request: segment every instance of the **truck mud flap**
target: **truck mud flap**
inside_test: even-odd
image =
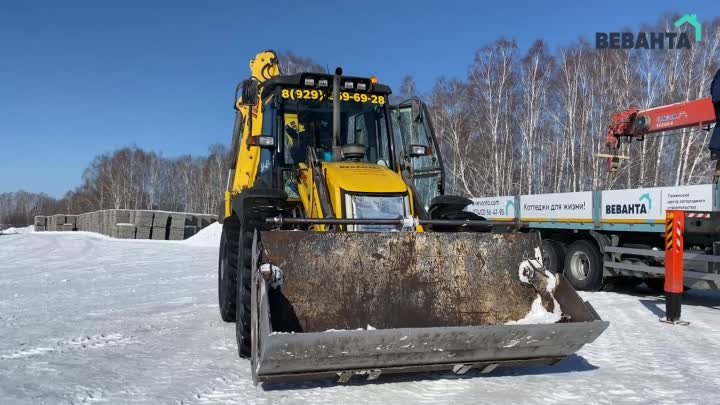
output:
[[[528,259],[539,242],[536,235],[515,233],[505,234],[328,233],[271,231],[260,234],[254,245],[252,296],[252,374],[255,382],[332,377],[343,383],[353,377],[373,379],[382,374],[442,370],[463,374],[472,368],[488,373],[497,367],[554,364],[596,339],[609,326],[591,311],[563,277],[559,275],[550,305],[559,305],[563,314],[561,322],[551,324],[505,325],[509,321],[521,319],[528,313],[533,300],[543,295],[543,284],[522,282],[517,274],[520,262]],[[261,272],[261,264],[281,270],[281,282]]]

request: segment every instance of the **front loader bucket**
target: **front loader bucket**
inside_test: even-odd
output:
[[[261,233],[260,242],[254,246],[259,262],[253,266],[252,319],[252,359],[253,375],[256,382],[297,378],[336,377],[343,383],[356,374],[373,380],[383,373],[450,369],[461,374],[473,368],[488,372],[499,366],[554,364],[597,338],[607,326],[577,294],[563,277],[548,278],[542,270],[533,275],[519,271],[523,261],[534,258],[540,241],[536,234],[506,233],[425,233],[401,232],[389,233],[269,231]],[[550,313],[563,314],[560,322],[544,324],[505,324],[524,319],[540,303]],[[282,275],[281,287],[275,274],[267,281],[270,267]]]

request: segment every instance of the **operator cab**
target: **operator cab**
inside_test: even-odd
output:
[[[263,122],[263,134],[275,136],[276,154],[275,163],[281,167],[271,170],[273,157],[268,149],[261,153],[260,177],[274,184],[280,183],[292,200],[298,198],[297,185],[297,164],[308,162],[311,153],[318,161],[327,162],[335,160],[375,164],[395,170],[394,150],[389,130],[389,111],[387,103],[391,89],[372,79],[342,76],[341,80],[340,95],[339,145],[334,145],[333,122],[332,75],[303,73],[289,76],[279,76],[269,79],[264,85],[262,97],[264,101]],[[333,156],[333,146],[339,146],[340,156]]]

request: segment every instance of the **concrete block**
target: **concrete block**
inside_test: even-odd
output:
[[[34,231],[36,232],[40,232],[45,231],[45,226],[39,225],[34,225]]]
[[[136,233],[135,238],[138,239],[150,239],[151,231],[152,227],[144,227],[136,226]]]
[[[151,238],[154,240],[166,240],[166,233],[167,231],[165,227],[153,227],[151,231]]]
[[[64,231],[73,231],[74,229],[74,225],[70,224],[63,224],[61,230]]]
[[[127,210],[113,209],[115,210],[110,210],[110,215],[111,223],[115,224],[122,223],[130,223],[130,212],[131,211]]]
[[[64,224],[70,224],[74,226],[72,227],[76,227],[77,223],[77,220],[78,216],[76,215],[66,215]]]
[[[34,219],[34,225],[36,226],[40,226],[45,227],[47,218],[44,216],[35,216]]]
[[[186,239],[196,234],[198,229],[196,226],[192,225],[186,225],[184,229],[184,234],[183,238]],[[171,229],[171,233],[175,230]]]
[[[170,228],[169,233],[168,240],[183,240],[184,238],[185,231],[184,227],[180,229],[174,228]]]
[[[65,215],[63,214],[56,214],[52,216],[54,223],[54,225],[63,225],[65,222]]]
[[[132,212],[131,217],[131,222],[136,225],[136,227],[153,227],[153,211],[137,210]]]
[[[154,229],[156,227],[167,227],[169,219],[170,219],[170,214],[169,212],[161,211],[154,211],[153,214],[154,214],[152,227],[153,225]]]
[[[114,225],[114,237],[122,239],[135,239],[135,234],[136,228],[133,224],[122,223]]]
[[[101,219],[101,211],[96,211],[92,213],[91,218],[91,228],[92,232],[100,233]]]
[[[186,224],[186,214],[182,213],[170,213],[170,228],[173,229],[178,229],[183,230]]]
[[[103,210],[102,215],[102,228],[101,233],[105,235],[110,235],[111,231],[111,226],[110,228],[111,223],[110,216],[110,210]]]
[[[196,225],[199,229],[197,230],[202,229],[217,221],[217,217],[216,215],[204,214],[200,214],[202,215],[197,215]]]

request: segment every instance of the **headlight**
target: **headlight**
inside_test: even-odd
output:
[[[390,219],[403,218],[409,216],[410,210],[408,197],[400,195],[396,196],[378,196],[356,195],[347,194],[345,197],[346,203],[346,211],[349,218],[366,219]],[[358,225],[354,226],[349,226],[347,230],[356,231],[396,231],[400,229],[400,226],[384,225]]]

